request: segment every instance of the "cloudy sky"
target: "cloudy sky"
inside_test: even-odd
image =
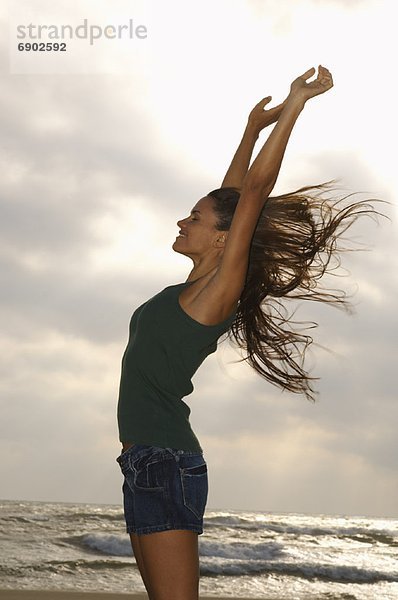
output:
[[[292,80],[310,67],[325,64],[334,75],[335,88],[307,106],[295,128],[274,193],[282,193],[337,177],[343,190],[390,201],[385,210],[392,221],[358,223],[350,236],[370,249],[346,256],[344,264],[351,274],[340,283],[355,293],[356,314],[349,316],[329,307],[306,306],[301,315],[319,322],[308,364],[319,379],[317,404],[274,388],[237,361],[239,355],[225,343],[203,366],[194,379],[195,391],[188,401],[192,409],[192,423],[202,443],[210,470],[209,508],[220,508],[398,516],[396,351],[398,279],[395,141],[397,137],[393,2],[365,0],[228,0],[133,2],[19,0],[1,4],[1,178],[0,182],[1,340],[0,498],[121,503],[121,478],[115,458],[119,452],[116,411],[121,356],[126,343],[129,318],[134,308],[165,286],[186,280],[191,262],[170,250],[177,233],[176,222],[209,190],[219,186],[242,132],[250,108],[269,93],[276,103],[283,99]],[[147,38],[67,40],[68,52],[49,55],[17,51],[16,25],[34,23],[82,25],[84,19],[99,27],[129,23],[147,26]]]

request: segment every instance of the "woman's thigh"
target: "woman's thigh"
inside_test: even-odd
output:
[[[137,536],[139,545],[139,549],[146,579],[146,585],[150,594],[151,600],[198,600],[199,574],[198,534],[192,531],[184,530],[171,530]]]
[[[140,573],[146,589],[148,594],[149,600],[153,600],[154,598],[150,587],[148,575],[147,575],[143,559],[140,542],[140,536],[134,533],[130,533],[131,544],[133,549],[134,556]]]

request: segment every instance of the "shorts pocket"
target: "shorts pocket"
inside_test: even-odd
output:
[[[186,468],[180,468],[180,475],[182,487],[184,505],[199,519],[203,518],[204,513],[207,500],[208,488],[207,467],[206,462],[200,465]]]
[[[146,491],[160,491],[164,489],[164,479],[165,475],[164,470],[164,466],[163,453],[156,452],[152,452],[136,458],[130,461],[131,470],[133,474],[134,489]]]

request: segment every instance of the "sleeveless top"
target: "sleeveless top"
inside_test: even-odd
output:
[[[119,441],[201,452],[201,447],[189,423],[190,409],[182,398],[192,393],[193,389],[191,378],[208,355],[216,351],[218,338],[229,329],[235,318],[235,313],[221,323],[214,325],[204,325],[195,320],[186,313],[179,304],[179,295],[184,287],[192,282],[169,286],[139,307],[133,314],[130,322],[129,339],[122,361],[118,408]]]

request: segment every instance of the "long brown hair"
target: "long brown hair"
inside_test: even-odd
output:
[[[283,299],[310,300],[331,304],[349,311],[351,306],[345,291],[323,288],[319,280],[327,273],[338,274],[340,265],[340,254],[348,249],[339,244],[345,231],[362,215],[376,219],[379,214],[369,201],[346,202],[353,194],[337,198],[330,194],[335,191],[334,180],[322,184],[303,187],[289,194],[270,197],[266,200],[258,221],[252,240],[245,286],[239,301],[236,318],[228,334],[246,354],[244,358],[260,375],[273,384],[295,393],[303,393],[309,399],[313,400],[316,394],[311,383],[317,378],[309,375],[304,366],[305,353],[314,339],[292,320],[293,314]],[[212,191],[207,195],[214,199],[214,209],[218,219],[217,230],[229,230],[241,192],[235,188],[220,188]]]

